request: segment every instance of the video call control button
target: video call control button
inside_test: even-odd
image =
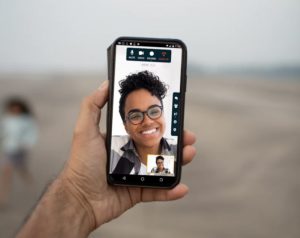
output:
[[[122,180],[126,181],[126,176],[124,176],[123,175]]]
[[[141,181],[144,182],[145,178],[143,177],[141,177]]]
[[[126,59],[128,61],[145,61],[167,63],[171,63],[171,59],[172,51],[170,50],[151,49],[145,48],[133,48],[129,47],[127,48]]]
[[[171,135],[174,136],[178,136],[179,124],[179,120],[180,103],[180,93],[176,92],[173,93],[173,98],[172,105],[173,103],[172,110],[172,120]]]
[[[163,182],[163,178],[159,178],[159,182]]]

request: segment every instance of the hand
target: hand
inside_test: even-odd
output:
[[[99,126],[101,111],[107,100],[108,94],[108,81],[105,81],[99,89],[83,100],[79,117],[75,129],[71,152],[71,156],[64,170],[61,175],[65,187],[72,192],[76,199],[84,208],[89,216],[90,226],[90,230],[97,228],[102,224],[116,218],[128,209],[140,202],[161,201],[165,201],[179,199],[188,193],[188,187],[181,183],[171,190],[111,186],[107,184],[106,175],[106,168],[107,158],[105,146],[105,135],[100,132]],[[189,163],[195,155],[196,151],[192,145],[195,141],[195,135],[185,130],[184,135],[183,164]]]

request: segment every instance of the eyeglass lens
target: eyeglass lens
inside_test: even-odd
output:
[[[147,111],[143,112],[139,111],[135,111],[131,112],[128,114],[128,118],[133,124],[137,124],[141,123],[144,119],[144,114],[146,113],[148,117],[152,119],[156,119],[160,117],[162,112],[162,108],[159,106],[151,106]]]

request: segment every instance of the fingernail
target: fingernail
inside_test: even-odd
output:
[[[103,88],[107,87],[108,83],[108,80],[106,80],[103,82],[102,83],[99,87],[98,90],[102,90]]]

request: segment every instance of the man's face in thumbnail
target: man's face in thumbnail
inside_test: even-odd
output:
[[[163,137],[165,130],[165,121],[163,113],[160,99],[153,95],[146,89],[137,89],[128,94],[125,103],[124,111],[127,119],[124,123],[126,130],[135,143],[137,147],[144,148],[154,148],[159,146],[161,138]],[[143,115],[143,117],[140,121],[140,123],[132,123],[128,118],[131,114],[132,120],[136,119],[138,115],[132,115],[136,112],[139,112],[139,116]]]
[[[164,160],[162,159],[157,159],[156,162],[157,167],[159,171],[162,171],[164,168]]]

